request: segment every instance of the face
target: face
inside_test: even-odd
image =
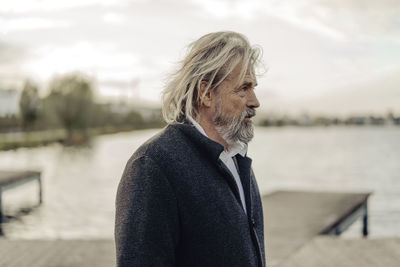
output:
[[[221,137],[229,144],[233,144],[239,141],[246,143],[250,142],[254,135],[253,125],[251,119],[255,114],[255,108],[258,108],[260,105],[254,91],[255,87],[257,84],[254,74],[250,71],[247,72],[243,81],[239,83],[239,77],[242,66],[239,64],[221,85],[216,95],[215,108],[213,119],[214,124]]]

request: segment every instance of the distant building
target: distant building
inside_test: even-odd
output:
[[[20,92],[16,90],[6,89],[1,89],[0,87],[0,117],[4,117],[13,115],[17,115],[19,112],[19,104]]]

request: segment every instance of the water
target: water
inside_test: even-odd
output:
[[[374,191],[369,201],[370,223],[370,236],[375,237],[400,237],[400,159],[400,127],[332,127],[330,128],[257,128],[255,140],[249,146],[249,155],[253,160],[253,166],[262,194],[281,189],[321,190],[338,191]],[[114,204],[117,185],[127,160],[135,149],[159,130],[145,130],[128,133],[123,133],[97,137],[87,147],[64,147],[58,144],[37,148],[23,148],[13,151],[0,152],[0,169],[42,169],[44,202],[40,207],[20,213],[21,208],[31,207],[37,203],[37,185],[33,183],[3,193],[3,207],[6,214],[12,217],[2,226],[7,238],[44,239],[72,239],[113,238]],[[342,236],[347,237],[360,236],[360,223],[356,223]]]

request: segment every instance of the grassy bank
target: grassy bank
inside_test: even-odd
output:
[[[32,147],[41,146],[56,142],[62,143],[66,145],[75,145],[84,143],[88,141],[92,137],[99,135],[130,131],[135,130],[135,128],[127,126],[122,127],[118,127],[108,126],[109,127],[98,128],[94,128],[88,129],[84,131],[75,131],[69,134],[66,130],[62,129],[43,130],[39,131],[23,132],[0,133],[0,150],[6,150],[15,149],[21,147]]]

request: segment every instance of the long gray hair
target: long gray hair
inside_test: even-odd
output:
[[[198,108],[203,97],[207,94],[209,90],[216,90],[238,64],[242,64],[239,82],[243,80],[247,70],[251,69],[254,73],[254,65],[259,61],[261,50],[259,47],[251,47],[247,39],[244,35],[234,32],[226,31],[228,32],[214,32],[203,36],[189,45],[189,52],[182,62],[180,68],[171,77],[162,93],[162,100],[163,104],[162,111],[164,119],[167,123],[181,122],[186,116],[197,117]],[[204,81],[208,83],[201,95],[199,93],[200,83]]]

